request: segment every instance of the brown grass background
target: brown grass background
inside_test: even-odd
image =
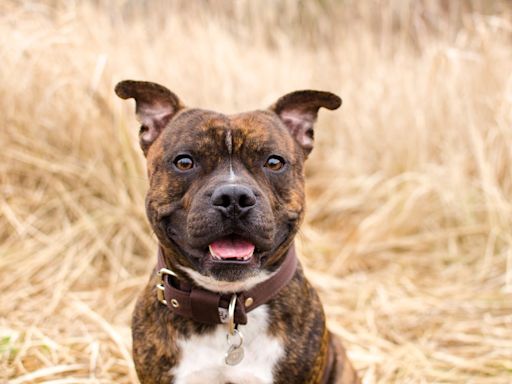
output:
[[[143,201],[146,187],[144,161],[137,144],[133,106],[116,98],[112,89],[117,81],[129,78],[159,81],[177,93],[188,105],[233,112],[267,106],[285,92],[306,88],[329,90],[340,94],[345,102],[338,112],[321,112],[316,134],[317,144],[307,168],[308,215],[297,242],[310,279],[320,291],[332,330],[341,336],[365,383],[512,383],[512,4],[508,1],[375,0],[259,1],[6,1],[0,2],[0,383],[137,383],[130,353],[130,316],[134,302],[155,262],[156,241],[145,220]]]

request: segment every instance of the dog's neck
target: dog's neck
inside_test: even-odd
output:
[[[190,318],[200,323],[217,324],[225,322],[225,315],[229,302],[235,300],[234,309],[234,317],[237,324],[247,324],[247,313],[266,303],[279,293],[291,280],[296,272],[298,263],[293,244],[286,252],[280,263],[273,272],[261,272],[254,277],[240,282],[227,282],[213,280],[187,268],[182,268],[179,274],[169,268],[162,248],[159,249],[157,270],[158,278],[156,287],[158,300],[165,305],[173,312],[181,316]],[[183,273],[188,274],[188,279],[182,279]],[[195,284],[190,284],[191,279]]]

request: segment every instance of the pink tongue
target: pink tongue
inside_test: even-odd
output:
[[[245,259],[250,257],[254,251],[255,245],[247,241],[240,239],[236,239],[224,238],[216,241],[210,244],[210,250],[214,256],[222,259],[233,258]]]

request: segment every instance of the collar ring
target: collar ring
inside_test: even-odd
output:
[[[234,293],[231,298],[228,308],[228,334],[232,336],[234,336],[235,332],[235,328],[234,315],[237,298],[237,297],[236,293]]]

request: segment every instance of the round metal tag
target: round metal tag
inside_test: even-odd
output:
[[[237,347],[231,346],[226,354],[225,359],[225,363],[232,366],[239,364],[243,359],[244,357],[244,351],[243,347]]]

